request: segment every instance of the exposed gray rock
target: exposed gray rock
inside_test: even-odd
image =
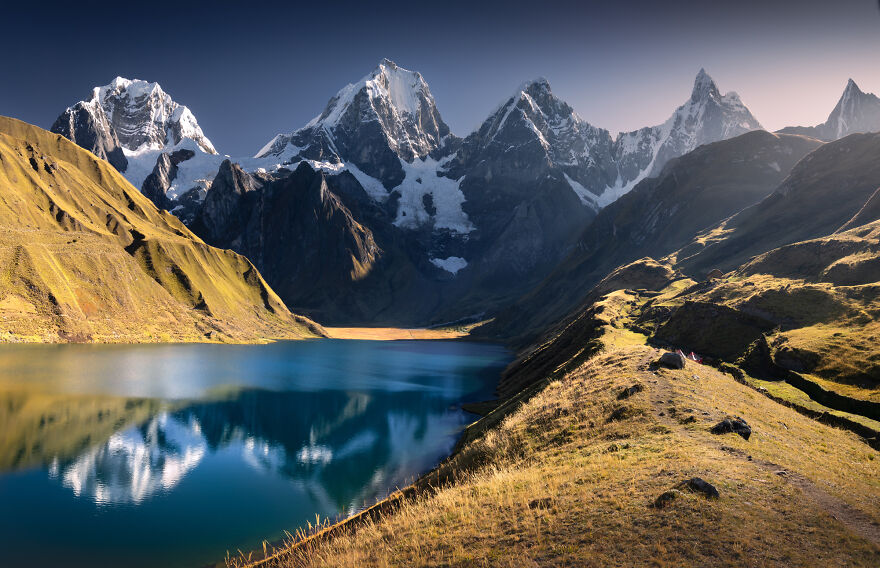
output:
[[[145,180],[141,188],[142,193],[161,209],[171,209],[173,203],[166,195],[171,184],[177,176],[178,170],[178,165],[182,162],[192,158],[195,154],[192,150],[183,149],[170,153],[161,153],[152,172]]]
[[[711,428],[711,433],[719,435],[729,433],[735,433],[747,440],[750,438],[751,432],[750,426],[741,417],[726,417],[726,418]]]
[[[262,211],[254,211],[245,202],[247,195],[262,186],[260,180],[244,172],[240,166],[227,159],[222,162],[219,170],[212,184],[212,189],[206,197],[199,214],[204,231],[201,236],[211,243],[222,243],[231,248],[241,248],[244,241],[250,237],[247,233],[253,229],[247,226],[256,213],[262,213]]]
[[[118,139],[115,130],[108,122],[102,109],[92,103],[80,102],[64,111],[56,120],[50,130],[67,138],[78,145],[88,150],[100,158],[108,161],[115,168],[122,173],[126,170],[128,163]]]
[[[677,487],[680,489],[686,489],[693,492],[702,494],[708,498],[719,498],[720,496],[718,490],[713,485],[698,477],[694,477],[683,482]]]
[[[650,506],[660,509],[665,508],[677,499],[683,496],[682,490],[700,494],[710,499],[716,499],[720,497],[719,493],[713,485],[698,477],[694,477],[680,483],[674,488],[665,492],[656,498]]]
[[[665,352],[658,361],[659,365],[674,369],[684,369],[686,359],[678,353],[674,352]]]

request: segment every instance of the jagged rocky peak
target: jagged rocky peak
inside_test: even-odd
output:
[[[114,128],[122,146],[133,153],[145,149],[159,149],[179,144],[185,137],[195,141],[204,152],[211,154],[217,153],[212,144],[202,131],[195,117],[188,108],[175,102],[161,87],[158,83],[117,77],[110,84],[93,89],[92,99],[100,104],[110,123]]]
[[[278,135],[258,152],[256,157],[276,156],[289,162],[307,159],[352,164],[368,175],[379,180],[389,189],[400,183],[405,176],[399,160],[409,163],[432,156],[436,159],[451,137],[449,128],[441,117],[427,83],[420,73],[405,69],[385,58],[374,70],[359,81],[343,88],[329,101],[323,112],[302,128],[289,135]]]
[[[156,83],[117,77],[110,84],[93,88],[90,99],[69,107],[55,122],[51,131],[61,134],[109,161],[122,172],[127,168],[117,160],[112,159],[108,149],[114,152],[119,149],[130,156],[148,151],[161,150],[178,145],[185,140],[193,140],[200,150],[209,154],[217,153],[209,139],[203,133],[195,117],[187,107],[177,103]]]
[[[696,76],[691,97],[691,102],[696,102],[711,97],[720,98],[721,94],[714,81],[702,67]]]
[[[427,83],[420,73],[404,69],[385,58],[372,72],[357,83],[346,86],[329,102],[325,111],[306,127],[320,125],[331,130],[336,135],[351,135],[359,133],[364,124],[378,122],[389,145],[401,159],[410,162],[417,158],[423,158],[438,148],[449,133],[449,129],[441,117]]]
[[[796,126],[783,128],[780,133],[801,134],[817,138],[824,141],[834,141],[854,133],[880,132],[880,98],[873,94],[863,92],[851,77],[847,83],[841,96],[825,123],[812,127]]]
[[[590,198],[584,191],[584,185],[592,192],[597,192],[613,179],[612,139],[608,131],[592,126],[581,118],[569,104],[554,95],[548,81],[543,77],[521,84],[508,99],[493,112],[477,131],[467,137],[448,168],[451,176],[459,177],[474,168],[491,167],[490,176],[519,177],[523,181],[545,177],[548,169],[556,169],[573,179],[579,193],[586,203]]]
[[[525,126],[524,134],[545,146],[549,146],[549,142],[544,135],[548,129],[564,125],[575,126],[583,122],[568,104],[553,95],[549,82],[543,77],[521,84],[516,90],[484,123],[478,132],[487,144],[493,141],[504,130],[518,130]]]
[[[669,119],[661,125],[620,134],[615,143],[615,154],[619,167],[619,178],[614,186],[608,188],[609,201],[626,193],[644,178],[657,175],[670,159],[683,155],[702,145],[735,137],[750,131],[762,129],[761,125],[744,104],[737,93],[731,92],[722,95],[715,82],[703,68],[696,75],[690,99],[677,108]]]

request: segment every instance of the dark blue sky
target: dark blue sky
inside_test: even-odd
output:
[[[736,90],[761,122],[771,130],[790,124],[815,124],[825,119],[851,76],[866,91],[880,92],[880,11],[876,0],[740,0],[735,2],[638,0],[610,2],[536,0],[404,2],[286,2],[240,1],[180,2],[25,3],[2,8],[0,112],[47,128],[64,108],[88,96],[92,87],[108,83],[117,75],[159,82],[178,102],[188,105],[220,152],[235,155],[252,154],[277,132],[294,130],[319,113],[337,89],[364,76],[384,57],[423,73],[447,122],[458,135],[466,135],[523,81],[542,75],[587,121],[615,132],[662,122],[689,94],[694,75],[704,66],[723,91]]]

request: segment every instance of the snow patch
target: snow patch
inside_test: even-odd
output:
[[[588,206],[594,209],[598,209],[597,198],[593,193],[588,190],[581,184],[566,174],[563,174],[566,180],[584,205]]]
[[[440,170],[449,158],[439,162],[431,157],[423,160],[416,159],[412,164],[399,160],[405,172],[405,180],[391,191],[400,192],[397,215],[394,224],[403,228],[414,229],[433,221],[434,229],[445,229],[461,234],[468,234],[475,229],[462,207],[465,198],[460,188],[460,184],[463,178],[456,180],[438,175]],[[430,200],[436,211],[432,216],[425,208],[425,195],[431,195]]]
[[[430,262],[439,268],[451,273],[454,275],[468,265],[467,261],[463,258],[454,256],[443,259],[431,258]]]
[[[383,202],[388,198],[389,194],[383,184],[378,180],[366,174],[354,165],[349,163],[345,165],[345,169],[353,175],[371,198],[379,202]]]

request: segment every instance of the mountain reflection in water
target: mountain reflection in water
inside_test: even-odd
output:
[[[219,559],[230,549],[256,547],[263,538],[274,538],[315,518],[351,513],[430,468],[450,452],[463,426],[473,419],[460,410],[461,402],[488,399],[509,354],[499,347],[461,342],[406,342],[322,341],[281,343],[262,346],[78,346],[0,349],[0,474],[0,545],[29,565],[90,566],[96,554],[124,554],[127,566],[192,566]],[[48,547],[44,534],[56,521],[66,528]]]

